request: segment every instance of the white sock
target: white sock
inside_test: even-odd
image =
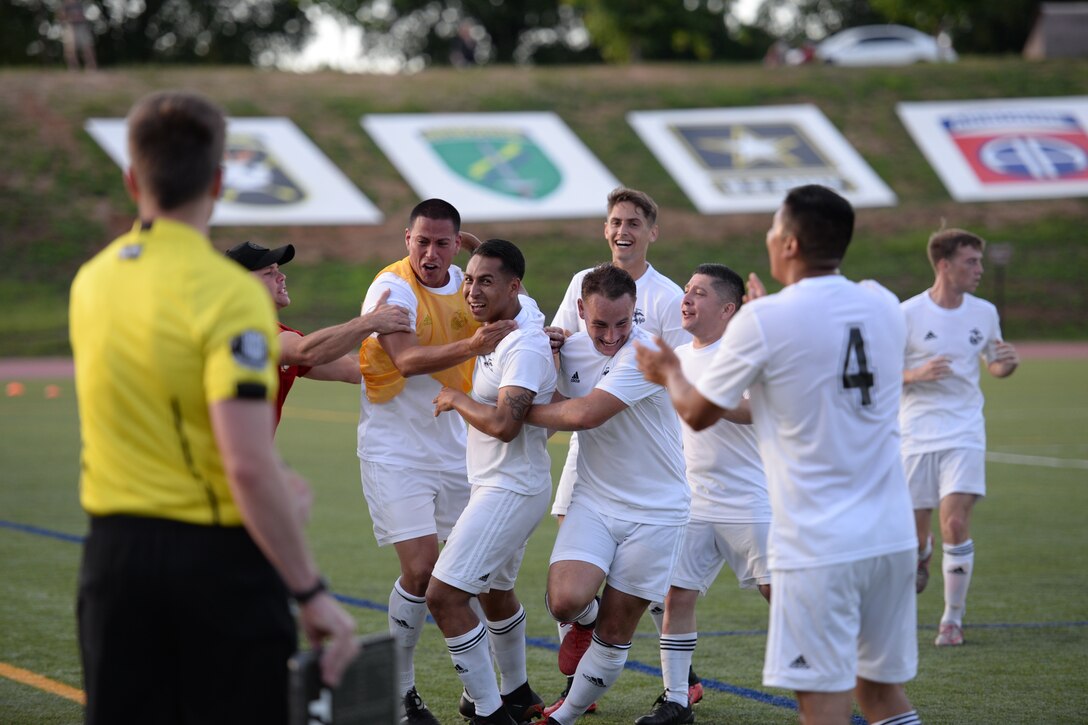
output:
[[[969,539],[958,545],[943,545],[942,569],[944,577],[945,609],[941,619],[941,624],[952,623],[962,627],[968,589],[970,584],[974,558],[974,550],[973,541]]]
[[[580,615],[575,617],[573,621],[584,626],[588,626],[595,623],[598,615],[599,607],[597,598],[593,598]]]
[[[389,599],[388,620],[389,630],[400,650],[398,678],[401,697],[414,687],[414,651],[419,639],[427,613],[426,598],[415,596],[406,592],[402,587],[399,577],[395,583]]]
[[[566,622],[557,622],[558,639],[560,644],[561,644],[572,627],[572,623]]]
[[[487,621],[490,642],[500,674],[500,692],[508,695],[527,681],[525,625],[525,609],[520,607],[516,614],[507,619],[498,621]]]
[[[475,704],[477,713],[481,715],[490,715],[503,705],[496,683],[489,653],[487,629],[480,623],[466,634],[455,637],[446,638],[445,641],[456,671],[466,691]]]
[[[922,722],[915,709],[874,723],[871,725],[921,725]]]
[[[661,635],[663,631],[664,605],[662,602],[651,602],[648,608],[648,611],[659,635]]]
[[[689,705],[688,698],[688,676],[697,642],[697,633],[665,634],[661,635],[659,642],[661,660],[666,699],[685,706]]]
[[[571,688],[561,707],[551,716],[561,723],[572,723],[580,717],[590,705],[602,698],[619,677],[626,661],[631,644],[615,645],[604,643],[594,634],[591,645],[578,665]]]

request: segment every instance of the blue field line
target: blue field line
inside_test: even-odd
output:
[[[796,710],[798,705],[793,699],[737,686],[710,678],[702,678],[703,687],[777,707]],[[1000,629],[1077,627],[1088,626],[1088,621],[1066,621],[1060,622],[968,624],[964,629]],[[35,526],[0,520],[0,527],[72,543],[82,543],[85,537],[46,529]],[[350,606],[375,611],[388,612],[388,605],[334,592],[333,596],[340,602]],[[660,679],[661,669],[638,661],[628,660],[624,668]],[[721,631],[699,632],[699,638],[709,637],[765,635],[766,630]],[[556,651],[560,648],[557,642],[549,638],[526,637],[527,644],[534,647]],[[867,721],[859,715],[854,715],[851,722],[855,725],[865,725]],[[634,635],[639,638],[658,636],[646,633]],[[433,624],[434,620],[428,614],[427,621]],[[919,626],[919,629],[933,629],[933,627]]]
[[[0,527],[51,538],[72,543],[82,543],[85,537],[46,529],[35,526],[0,520]]]

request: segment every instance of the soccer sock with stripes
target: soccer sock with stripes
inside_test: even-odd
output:
[[[398,677],[399,690],[401,697],[415,686],[414,673],[414,651],[419,639],[426,616],[427,608],[425,598],[412,595],[403,589],[399,578],[395,583],[389,599],[388,618],[389,631],[400,651]]]
[[[501,707],[502,703],[496,683],[489,650],[487,630],[481,622],[476,627],[461,636],[444,638],[455,669],[466,691],[475,704],[477,713],[481,715],[490,715]]]
[[[598,599],[595,597],[586,607],[583,612],[576,616],[573,621],[584,626],[589,626],[595,624],[599,610],[599,606]]]
[[[662,634],[659,641],[661,662],[666,699],[682,705],[688,705],[689,671],[697,641],[697,633],[685,634]]]
[[[594,634],[589,648],[578,665],[571,688],[562,705],[552,716],[560,723],[573,723],[583,714],[590,705],[599,700],[618,679],[626,661],[631,644],[616,645],[603,642]]]
[[[659,635],[663,633],[664,606],[663,602],[651,602],[648,608],[648,611]]]
[[[510,618],[498,621],[487,621],[487,627],[491,644],[500,675],[500,693],[508,694],[527,682],[525,624],[525,611],[523,607],[519,607],[518,611]]]
[[[915,709],[874,723],[871,725],[921,725],[922,722]]]
[[[943,544],[942,570],[944,577],[945,609],[941,619],[941,624],[952,623],[962,627],[968,589],[972,573],[974,557],[973,541],[969,539],[958,545]]]

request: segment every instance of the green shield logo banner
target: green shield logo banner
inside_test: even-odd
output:
[[[541,199],[552,193],[559,186],[562,176],[559,170],[546,155],[523,131],[515,129],[461,128],[446,128],[424,131],[422,136],[449,168],[464,179],[497,193],[520,199]]]

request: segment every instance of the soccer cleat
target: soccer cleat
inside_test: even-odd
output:
[[[548,717],[558,710],[563,704],[573,682],[573,676],[568,676],[566,686],[556,701],[543,709],[542,714],[544,717]],[[596,712],[598,706],[595,701],[585,711],[587,714]],[[550,717],[548,722],[551,722]]]
[[[688,691],[689,705],[693,705],[701,701],[704,695],[704,689],[701,680],[695,672],[692,666],[689,666],[688,685]]]
[[[439,721],[427,707],[414,686],[405,695],[403,699],[405,714],[401,721],[402,723],[416,725],[441,725]]]
[[[954,623],[942,623],[939,628],[939,633],[935,640],[935,645],[939,647],[950,646],[960,646],[964,644],[963,632],[961,626]]]
[[[916,594],[922,593],[928,584],[929,576],[929,568],[933,553],[933,538],[931,534],[927,541],[926,552],[923,557],[920,553],[918,561],[916,576]]]
[[[527,722],[542,716],[544,708],[543,701],[539,694],[532,690],[527,682],[507,695],[501,695],[505,712],[517,723]],[[467,721],[471,721],[476,716],[475,703],[468,697],[467,692],[463,691],[458,707],[459,714]]]
[[[583,625],[575,622],[560,645],[558,656],[558,666],[562,674],[572,676],[577,670],[578,664],[591,644],[595,624]]]
[[[519,721],[513,719],[504,707],[499,707],[495,712],[489,715],[476,715],[469,720],[470,725],[520,725]]]
[[[664,692],[656,702],[651,712],[641,717],[635,721],[635,725],[684,725],[695,722],[695,716],[690,704],[684,705],[665,699]]]
[[[466,720],[471,720],[475,715],[475,703],[468,697],[467,692],[463,690],[458,707],[459,714]]]
[[[509,694],[502,696],[504,708],[514,721],[519,723],[530,721],[543,715],[544,704],[540,695],[531,689],[527,681]]]

